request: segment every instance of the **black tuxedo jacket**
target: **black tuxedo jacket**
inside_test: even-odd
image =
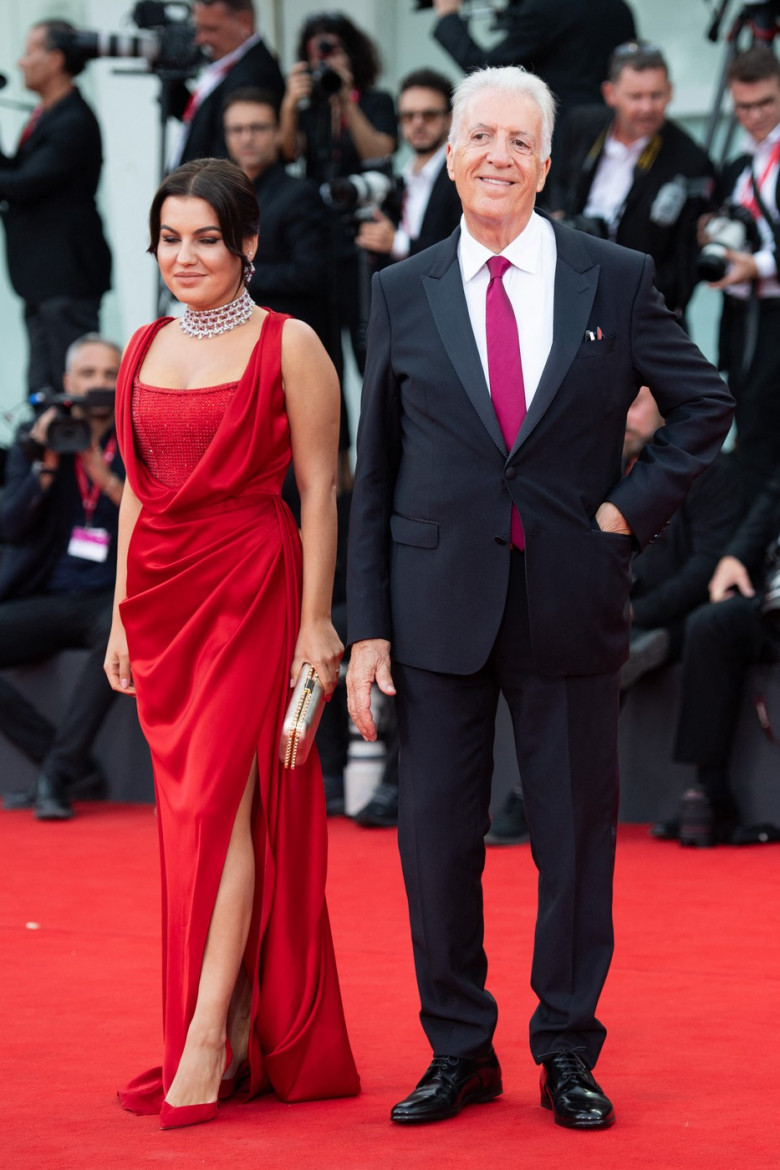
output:
[[[229,71],[223,79],[198,107],[190,124],[180,163],[204,157],[228,157],[223,128],[223,107],[225,99],[230,92],[243,87],[255,87],[271,92],[280,103],[286,87],[276,58],[261,39]],[[188,90],[182,86],[173,102],[175,115],[181,117],[190,95]]]
[[[394,658],[413,667],[442,672],[470,673],[482,667],[497,636],[508,592],[511,505],[517,505],[525,529],[527,590],[534,660],[543,675],[593,674],[617,669],[627,654],[629,627],[630,557],[664,527],[694,478],[714,459],[731,421],[733,402],[723,382],[666,309],[654,287],[650,258],[554,224],[557,248],[552,350],[517,440],[508,452],[494,411],[470,323],[457,255],[458,233],[425,252],[381,271],[374,279],[349,546],[349,639],[388,638]],[[667,423],[625,478],[620,470],[626,411],[643,382],[651,387]],[[611,500],[630,524],[634,537],[602,533],[593,517],[603,500]],[[603,334],[602,340],[586,340],[586,331]]]
[[[410,242],[410,255],[414,255],[428,247],[443,240],[451,234],[459,224],[462,211],[460,200],[454,182],[449,178],[445,160],[434,182],[422,222],[419,236]]]
[[[55,296],[99,297],[110,287],[111,259],[94,199],[102,165],[101,137],[96,117],[76,89],[41,115],[32,132],[12,159],[0,154],[0,200],[8,202],[4,213],[8,270],[15,292],[31,305]]]
[[[697,279],[695,267],[698,250],[696,232],[698,216],[714,208],[715,169],[707,154],[678,126],[667,120],[646,150],[647,166],[637,166],[617,230],[616,243],[652,255],[656,270],[656,283],[670,309],[684,309],[692,295]],[[612,110],[590,105],[571,111],[567,119],[560,155],[560,164],[549,200],[550,206],[570,216],[584,211],[603,151],[604,142],[613,118]],[[678,176],[693,181],[693,187],[676,220],[670,224],[653,223],[651,212],[661,189]]]
[[[557,96],[564,111],[573,105],[601,100],[601,84],[606,76],[608,58],[616,46],[635,37],[633,15],[624,0],[524,0],[512,15],[510,28],[504,39],[491,49],[484,49],[471,39],[466,25],[457,14],[441,17],[434,29],[434,37],[465,71],[485,66],[521,65],[539,75]]]
[[[329,239],[324,207],[314,184],[308,180],[288,175],[282,163],[275,163],[254,182],[260,214],[259,242],[255,261],[256,270],[248,288],[256,303],[280,312],[288,313],[307,322],[323,337],[326,328],[327,262]]]

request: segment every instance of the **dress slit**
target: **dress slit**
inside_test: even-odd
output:
[[[251,1019],[245,1100],[271,1088],[284,1101],[353,1095],[360,1086],[346,1034],[324,895],[327,843],[322,776],[316,753],[292,773],[284,771],[278,757],[279,736],[289,693],[288,680],[300,618],[302,572],[300,540],[293,517],[279,495],[291,454],[281,375],[282,316],[269,313],[249,362],[212,439],[183,483],[172,488],[150,473],[134,440],[131,400],[137,371],[158,323],[139,331],[130,343],[120,375],[117,397],[118,431],[130,481],[142,505],[128,555],[128,591],[121,607],[138,694],[139,717],[152,753],[157,794],[163,894],[163,1066],[143,1074],[119,1093],[123,1104],[137,1112],[156,1113],[175,1073],[196,1001],[207,937],[232,831],[254,757],[259,775],[249,822],[255,856],[255,889],[244,963],[251,985]]]

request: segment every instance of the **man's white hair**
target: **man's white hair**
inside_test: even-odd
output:
[[[555,119],[555,99],[547,85],[537,76],[521,67],[508,66],[504,67],[489,67],[474,71],[461,80],[454,89],[452,109],[452,118],[449,141],[453,149],[460,145],[466,108],[471,99],[484,91],[497,90],[523,95],[533,102],[540,112],[542,124],[541,160],[550,156]]]

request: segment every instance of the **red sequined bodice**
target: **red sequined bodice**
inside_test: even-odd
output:
[[[235,382],[209,387],[180,390],[147,385],[135,377],[132,396],[132,420],[136,450],[154,477],[168,487],[178,488],[183,485],[205,453],[217,430],[239,382]]]

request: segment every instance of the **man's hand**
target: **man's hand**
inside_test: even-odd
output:
[[[754,257],[749,253],[737,252],[726,249],[725,256],[730,265],[725,276],[718,282],[709,283],[709,287],[715,290],[722,290],[731,285],[757,280],[760,276]]]
[[[755,592],[747,570],[743,563],[733,556],[726,556],[719,561],[709,585],[709,594],[711,602],[716,603],[724,600],[738,593],[746,597],[755,597]]]
[[[605,532],[632,536],[632,530],[619,510],[611,503],[606,501],[601,504],[596,513],[595,518],[598,526]]]
[[[394,242],[396,229],[391,220],[380,211],[376,210],[373,216],[373,220],[363,222],[357,235],[355,241],[358,246],[372,252],[383,254],[390,254]]]
[[[396,692],[391,673],[390,642],[383,639],[367,639],[356,643],[352,646],[347,677],[348,709],[353,721],[365,740],[376,741],[377,731],[371,710],[371,689],[374,681],[385,695],[393,696]]]

